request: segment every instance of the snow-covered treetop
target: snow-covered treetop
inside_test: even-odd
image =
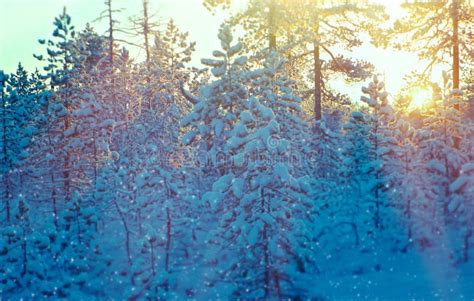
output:
[[[370,82],[368,87],[362,87],[362,92],[368,96],[361,96],[361,101],[365,103],[370,107],[374,109],[375,114],[377,115],[379,114],[388,118],[393,114],[393,110],[391,106],[388,102],[388,94],[385,90],[385,86],[383,82],[379,80],[377,76],[374,76],[372,82]]]
[[[248,90],[244,83],[246,79],[246,73],[243,67],[247,61],[246,56],[237,56],[243,49],[241,42],[232,46],[233,38],[229,27],[225,25],[220,28],[218,36],[220,40],[223,51],[217,50],[213,52],[214,59],[202,59],[202,64],[212,67],[211,72],[217,79],[201,88],[200,95],[197,99],[192,112],[182,119],[181,125],[186,127],[191,125],[192,129],[183,137],[183,142],[187,145],[191,144],[198,135],[202,140],[206,140],[207,150],[223,147],[222,139],[230,134],[230,131],[237,118],[237,112],[245,111],[245,104],[248,98]]]
[[[226,72],[230,68],[234,65],[242,66],[246,64],[247,60],[247,56],[240,56],[234,59],[233,60],[234,56],[238,54],[242,50],[243,46],[239,41],[236,45],[232,45],[233,38],[230,27],[227,25],[223,25],[219,31],[218,37],[220,41],[222,49],[226,52],[224,52],[217,50],[213,52],[214,59],[202,59],[201,63],[212,68],[211,70],[212,74],[216,77],[223,77]]]
[[[2,89],[4,84],[8,79],[8,75],[3,72],[5,71],[1,70],[0,71],[0,84]]]
[[[362,87],[362,92],[369,96],[361,96],[361,101],[365,102],[371,107],[377,109],[384,106],[388,104],[388,99],[387,101],[388,93],[384,90],[385,86],[383,82],[378,80],[378,76],[374,76],[373,80],[368,87]]]

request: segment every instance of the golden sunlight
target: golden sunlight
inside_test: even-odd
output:
[[[411,90],[409,95],[410,97],[410,103],[408,107],[409,110],[411,111],[416,109],[420,109],[428,106],[431,102],[433,97],[432,98],[432,93],[431,89],[424,87],[416,87]]]

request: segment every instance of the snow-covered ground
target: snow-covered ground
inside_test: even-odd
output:
[[[315,277],[312,291],[324,300],[474,300],[474,263],[453,264],[446,249],[435,247],[421,251],[413,248],[404,253],[389,250],[363,253],[357,250],[347,250],[333,256],[327,255],[325,261],[321,263],[320,269],[325,271]]]

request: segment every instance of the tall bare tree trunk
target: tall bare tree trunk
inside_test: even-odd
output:
[[[271,0],[269,8],[269,47],[270,51],[272,51],[276,50],[276,42],[275,23],[275,0]]]
[[[452,38],[453,50],[453,64],[452,68],[453,76],[453,89],[459,89],[460,85],[460,68],[459,45],[459,5],[458,0],[453,0],[452,5],[452,14],[453,34]],[[459,103],[454,106],[459,110]]]
[[[113,48],[114,40],[113,33],[114,29],[113,28],[113,24],[112,5],[112,0],[107,0],[106,4],[107,6],[108,13],[109,31],[109,35],[108,39],[109,45],[109,56],[110,64],[111,68],[112,68],[114,61],[114,55]]]
[[[322,80],[321,66],[320,55],[320,51],[319,42],[315,40],[314,45],[313,53],[314,61],[314,115],[315,121],[320,121],[322,117],[322,108],[321,104],[322,98],[322,88],[321,90]]]
[[[322,117],[322,108],[321,104],[322,100],[322,76],[320,54],[320,48],[319,25],[319,18],[317,10],[314,16],[314,23],[315,27],[314,32],[313,53],[314,67],[314,117],[316,122],[320,121]]]
[[[453,47],[453,67],[452,65],[453,71],[453,89],[458,90],[460,87],[460,67],[459,44],[459,0],[453,0],[452,5],[452,13],[453,35],[452,39]],[[454,137],[454,146],[457,150],[460,148],[461,140],[459,136]],[[456,110],[460,110],[460,104],[455,102],[454,107]],[[459,174],[459,170],[454,170],[454,176],[457,176]]]
[[[66,147],[65,151],[65,155],[63,169],[63,179],[64,183],[65,199],[67,203],[70,199],[71,194],[70,193],[71,182],[70,180],[71,176],[70,155],[69,147]],[[70,119],[69,114],[71,110],[71,106],[69,96],[69,84],[66,78],[66,84],[65,88],[66,92],[65,94],[64,105],[66,109],[67,114],[64,118],[64,127],[63,129],[65,133],[70,127]],[[63,69],[65,73],[68,68],[64,62]],[[66,137],[66,146],[69,138]],[[65,61],[67,61],[65,56]]]
[[[149,32],[150,30],[149,26],[148,7],[148,0],[143,0],[143,14],[144,12],[143,21],[143,30],[145,45],[146,58],[146,62],[147,68],[149,68],[150,58],[149,36]]]

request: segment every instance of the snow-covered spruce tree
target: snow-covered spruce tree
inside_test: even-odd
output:
[[[242,70],[243,72],[247,59],[245,56],[238,56],[242,49],[242,44],[238,43],[232,46],[232,35],[229,26],[223,26],[220,30],[218,36],[220,40],[223,51],[217,50],[213,52],[214,59],[202,59],[202,64],[212,67],[211,71],[216,80],[202,87],[192,111],[182,120],[181,125],[189,128],[183,139],[184,144],[189,145],[196,145],[195,150],[206,155],[209,161],[204,163],[209,166],[209,162],[212,165],[208,172],[218,170],[220,175],[226,174],[228,167],[225,160],[224,147],[230,136],[233,126],[237,119],[238,114],[245,109],[245,102],[248,96],[248,90],[244,83]]]
[[[210,234],[209,241],[214,247],[215,252],[211,252],[208,260],[212,262],[215,274],[210,276],[210,282],[216,286],[215,296],[226,297],[230,294],[237,298],[293,298],[306,296],[304,279],[312,272],[312,251],[310,243],[309,223],[312,205],[306,195],[308,187],[305,179],[297,180],[292,176],[293,172],[285,157],[292,143],[282,138],[277,146],[267,142],[271,136],[280,134],[280,127],[272,110],[264,105],[256,97],[251,97],[247,104],[247,110],[241,112],[239,119],[233,128],[232,135],[226,142],[226,150],[232,157],[232,166],[229,171],[213,184],[213,191],[205,194],[203,200],[212,204],[215,213],[221,216],[219,227]]]

